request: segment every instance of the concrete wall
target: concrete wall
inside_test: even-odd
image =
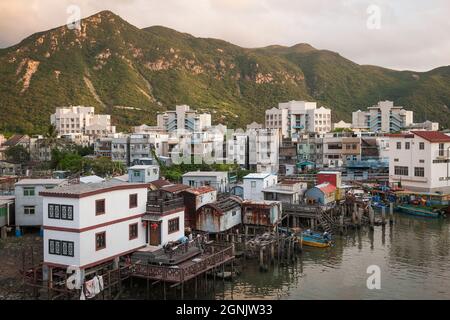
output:
[[[145,241],[146,235],[140,215],[146,212],[147,188],[133,188],[135,189],[119,190],[78,199],[51,197],[44,197],[43,201],[44,209],[44,223],[45,227],[67,228],[63,230],[44,230],[44,262],[49,263],[82,266],[94,263],[146,245]],[[64,204],[73,206],[74,217],[73,221],[48,218],[48,204]],[[49,239],[74,242],[74,257],[49,254]],[[106,231],[106,248],[96,251],[95,234]],[[105,199],[105,214],[95,216],[95,200]],[[138,239],[129,240],[129,224],[138,223]],[[129,195],[138,193],[138,207],[129,209]]]

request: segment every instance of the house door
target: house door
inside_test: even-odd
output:
[[[150,244],[152,246],[159,246],[161,243],[161,222],[150,222],[150,226],[149,230],[150,236],[149,235],[150,241],[149,245]]]

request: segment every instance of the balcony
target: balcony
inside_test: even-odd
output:
[[[157,199],[152,197],[149,197],[146,208],[146,216],[143,218],[150,216],[158,215],[162,215],[179,210],[179,211],[184,210],[184,199],[180,197],[181,198],[176,198],[168,200],[161,199]]]

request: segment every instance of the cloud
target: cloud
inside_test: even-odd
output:
[[[427,70],[440,66],[450,64],[450,38],[447,33],[450,28],[450,20],[447,16],[450,11],[450,3],[446,0],[399,0],[395,1],[383,0],[199,0],[192,1],[180,0],[108,0],[104,1],[84,0],[0,0],[0,47],[6,47],[14,44],[33,33],[65,24],[68,16],[66,10],[67,6],[75,4],[80,6],[83,16],[88,16],[102,10],[109,9],[140,28],[154,25],[162,25],[197,36],[220,38],[245,47],[259,47],[273,44],[288,45],[305,42],[319,48],[335,51],[356,62],[363,64],[372,64],[397,69]],[[371,4],[380,7],[380,29],[372,30],[367,28],[367,9]]]

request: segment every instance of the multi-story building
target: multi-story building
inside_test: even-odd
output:
[[[297,152],[299,161],[304,163],[309,162],[315,164],[315,167],[323,167],[323,134],[309,133],[311,134],[304,134],[301,138],[297,145],[298,150]]]
[[[440,132],[432,131],[412,131],[411,133],[397,134],[390,135],[389,162],[389,182],[394,185],[399,185],[408,190],[424,192],[437,192],[450,193],[450,136]]]
[[[148,233],[149,226],[143,225],[143,218],[146,213],[147,195],[148,184],[134,184],[109,181],[104,183],[82,184],[56,188],[51,190],[45,190],[40,193],[44,209],[43,227],[44,231],[44,265],[50,268],[59,267],[76,266],[83,270],[115,259],[123,255],[128,254],[147,245]]]
[[[317,108],[317,102],[293,101],[286,103],[280,103],[278,107],[266,111],[266,128],[271,129],[276,129],[280,130],[283,137],[288,138],[298,139],[300,134],[305,133],[324,133],[332,131],[331,110],[323,107]]]
[[[211,127],[211,115],[206,113],[201,114],[195,111],[190,109],[189,105],[183,105],[179,106],[176,106],[176,110],[172,111],[168,111],[161,113],[157,115],[157,127],[162,128],[166,131],[170,132],[172,131],[181,130],[194,131],[198,132],[202,131],[207,128]]]
[[[15,185],[15,195],[16,199],[15,220],[16,225],[20,227],[27,226],[39,227],[43,225],[43,213],[45,208],[43,208],[43,198],[39,194],[40,192],[49,190],[59,186],[66,185],[68,180],[60,179],[24,179],[19,181]]]
[[[344,165],[348,161],[355,161],[361,159],[361,138],[354,136],[350,134],[339,134],[336,133],[332,134],[326,134],[323,139],[323,165],[326,167],[339,167]]]
[[[249,141],[249,137],[247,133],[242,131],[233,133],[231,137],[226,140],[226,163],[233,163],[238,164],[244,168],[248,168],[249,160],[249,155],[248,151],[249,145],[248,146]]]
[[[258,129],[247,131],[248,139],[249,168],[258,172],[278,173],[279,168],[279,154],[280,138],[279,131],[275,129]]]
[[[115,126],[111,125],[111,115],[96,115],[94,107],[74,106],[70,107],[56,108],[56,112],[50,116],[51,124],[55,125],[57,131],[61,134],[81,133],[87,135],[106,135],[110,133],[115,133]]]
[[[377,105],[370,107],[365,111],[358,110],[352,114],[352,127],[356,129],[363,129],[372,132],[386,132],[386,133],[399,131],[413,124],[413,112],[404,109],[404,107],[394,105],[393,101],[380,101]]]

